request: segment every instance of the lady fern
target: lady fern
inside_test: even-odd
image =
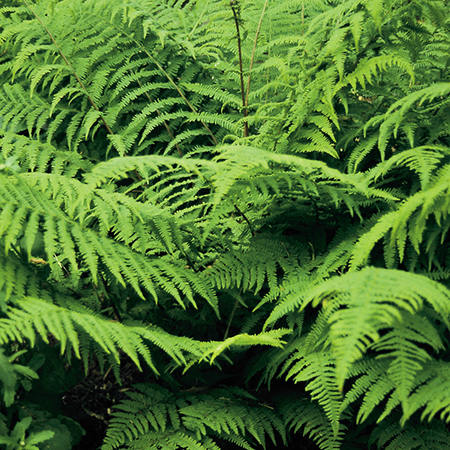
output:
[[[350,449],[366,447],[413,449],[448,448],[447,356],[449,317],[448,265],[449,155],[448,111],[449,9],[445,1],[329,1],[304,0],[176,1],[7,0],[0,9],[0,339],[2,394],[0,440],[8,445],[52,440],[43,417],[61,423],[61,412],[36,398],[43,357],[70,373],[81,358],[89,381],[98,367],[106,379],[111,366],[118,382],[135,383],[125,368],[130,360],[141,372],[138,385],[126,387],[98,416],[109,423],[101,449],[140,448],[211,450],[240,447],[248,449],[296,443],[300,431],[322,449]],[[61,357],[42,356],[42,348],[54,348]],[[73,418],[83,421],[87,413],[80,410]]]

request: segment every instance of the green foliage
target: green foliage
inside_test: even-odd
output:
[[[246,392],[236,388],[201,390],[197,393],[188,390],[175,394],[159,386],[144,385],[136,386],[138,392],[128,393],[129,399],[121,402],[113,416],[102,450],[108,450],[119,448],[141,448],[145,445],[149,448],[173,448],[184,447],[191,449],[219,448],[212,437],[221,438],[240,445],[245,448],[253,448],[250,441],[254,441],[264,446],[267,433],[275,444],[275,429],[284,439],[284,425],[280,418],[268,407],[257,402],[255,398]]]
[[[79,358],[87,380],[97,369],[105,378],[111,368],[119,385],[124,379],[123,367],[131,362],[142,374],[112,401],[102,449],[218,450],[222,448],[268,448],[295,443],[300,432],[323,450],[375,448],[412,450],[449,447],[449,391],[450,259],[449,239],[450,185],[450,10],[446,1],[318,0],[163,1],[158,0],[21,0],[0,3],[0,448],[70,449],[82,439],[83,429],[61,411],[60,398],[84,378],[76,363]]]

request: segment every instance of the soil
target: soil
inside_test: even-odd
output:
[[[127,397],[125,393],[134,384],[145,381],[145,376],[139,371],[134,363],[130,361],[121,362],[120,384],[111,369],[102,374],[97,364],[89,368],[88,375],[79,383],[63,395],[62,400],[64,413],[78,422],[86,432],[80,443],[73,448],[73,450],[97,450],[102,444],[111,414],[113,406]]]

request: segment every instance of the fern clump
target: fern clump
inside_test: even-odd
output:
[[[445,450],[450,444],[448,387],[449,276],[449,113],[450,11],[447,2],[434,0],[256,1],[100,0],[5,0],[0,6],[0,440],[1,447],[73,449],[97,435],[96,448],[220,450],[232,448],[257,449],[296,445],[302,432],[307,446],[328,450],[363,448]],[[94,388],[86,394],[98,401],[94,409],[63,404],[89,385],[114,386],[103,398]]]

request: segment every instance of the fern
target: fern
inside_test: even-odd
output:
[[[127,395],[131,398],[124,401],[116,408],[120,410],[115,412],[102,449],[113,449],[125,444],[129,448],[138,448],[145,443],[153,448],[179,446],[190,448],[216,448],[213,440],[207,436],[228,436],[230,440],[240,442],[239,437],[245,437],[246,432],[264,446],[266,433],[275,442],[274,428],[284,437],[282,423],[269,408],[262,405],[248,406],[255,400],[248,393],[238,390],[212,390],[194,395],[188,391],[181,392],[176,395],[157,386],[137,386],[140,392],[132,392]],[[243,439],[244,448],[254,448]]]
[[[303,428],[303,434],[312,437],[321,450],[331,450],[341,448],[341,444],[344,429],[342,426],[338,435],[335,434],[329,421],[322,409],[314,402],[300,398],[295,398],[296,391],[292,399],[285,398],[280,399],[278,406],[288,429],[292,429],[295,433]]]
[[[99,372],[105,381],[112,367],[116,384],[122,381],[128,400],[117,389],[99,416],[109,423],[102,449],[143,448],[209,450],[289,445],[302,433],[322,449],[356,448],[373,445],[383,448],[448,448],[448,402],[446,398],[449,309],[448,287],[449,133],[448,83],[450,54],[447,4],[443,1],[293,0],[185,1],[23,0],[5,0],[0,10],[0,354],[5,367],[1,375],[0,440],[9,446],[47,444],[52,423],[62,419],[34,394],[49,381],[41,358],[49,358],[69,379],[81,358],[88,381]],[[21,406],[36,402],[39,414]],[[50,393],[50,403],[59,403],[58,393]],[[60,356],[48,357],[53,346]]]
[[[437,239],[439,234],[443,243],[447,228],[446,222],[447,218],[446,181],[448,177],[447,168],[443,167],[436,170],[433,177],[424,189],[412,195],[395,209],[382,216],[371,229],[360,238],[355,247],[352,257],[352,267],[362,266],[363,261],[367,261],[369,254],[376,242],[382,238],[386,239],[389,247],[397,251],[400,262],[403,260],[406,246],[408,239],[415,252],[420,253],[420,247],[431,248],[433,239]],[[430,216],[436,221],[430,237],[424,236],[425,227]],[[407,230],[402,224],[408,223]]]
[[[89,350],[90,342],[101,351],[112,355],[119,364],[122,352],[129,356],[137,366],[141,367],[140,358],[156,372],[157,370],[153,363],[151,354],[145,342],[150,342],[155,346],[162,349],[180,365],[186,362],[184,352],[191,352],[199,354],[195,347],[189,344],[189,340],[178,338],[167,333],[155,326],[150,327],[137,323],[130,322],[121,324],[96,315],[91,311],[78,305],[72,301],[65,301],[57,305],[34,298],[28,297],[15,303],[9,310],[6,318],[1,319],[0,339],[2,344],[17,340],[21,342],[26,338],[34,347],[37,334],[47,343],[50,334],[61,343],[61,353],[73,351],[78,358],[82,358],[87,369],[89,359]]]

